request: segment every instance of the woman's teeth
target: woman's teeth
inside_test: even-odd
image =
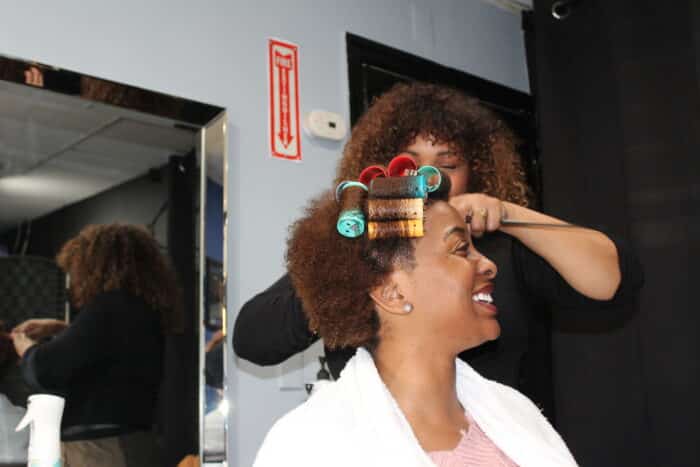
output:
[[[473,300],[479,302],[487,303],[491,304],[493,303],[493,299],[490,294],[486,293],[478,293],[473,295]]]

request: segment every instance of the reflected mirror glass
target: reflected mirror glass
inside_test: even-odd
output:
[[[225,465],[226,413],[223,331],[226,327],[225,286],[225,182],[226,115],[223,108],[133,87],[25,60],[0,56],[0,320],[5,331],[31,318],[49,318],[66,323],[69,328],[80,310],[69,303],[66,277],[53,260],[60,247],[89,224],[131,223],[146,227],[175,268],[183,295],[184,324],[182,333],[163,337],[161,375],[157,399],[153,406],[153,430],[165,465],[177,465],[184,457],[193,456],[204,465]],[[26,396],[36,391],[24,384],[15,364],[0,368],[0,398],[21,413],[26,405]]]

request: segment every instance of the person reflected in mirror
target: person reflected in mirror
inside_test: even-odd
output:
[[[63,467],[88,466],[160,466],[156,440],[152,428],[163,367],[164,334],[180,332],[182,328],[181,294],[173,268],[150,233],[143,227],[123,224],[89,225],[63,246],[57,256],[57,263],[69,275],[71,304],[80,311],[74,321],[50,341],[38,343],[29,337],[29,331],[57,324],[50,321],[33,321],[21,324],[13,332],[14,343],[21,360],[23,375],[35,390],[63,396],[66,400],[61,429]]]
[[[487,465],[533,467],[570,467],[577,464],[563,441],[532,402],[516,390],[485,378],[457,357],[460,353],[497,339],[501,332],[494,282],[498,267],[472,245],[469,220],[445,200],[427,200],[420,234],[410,235],[392,225],[405,222],[400,210],[391,205],[396,199],[370,199],[375,212],[392,212],[391,221],[377,221],[373,229],[367,202],[363,209],[367,227],[365,233],[353,239],[338,234],[338,219],[343,209],[332,194],[326,194],[312,204],[305,217],[293,226],[287,254],[287,265],[291,281],[300,298],[311,328],[329,348],[357,347],[357,353],[350,359],[337,381],[325,385],[306,402],[276,422],[261,445],[255,467],[289,466],[391,466],[458,466]]]
[[[506,226],[501,221],[506,219],[562,224],[561,220],[531,209],[531,194],[527,185],[514,134],[497,116],[474,99],[455,89],[434,84],[404,83],[397,85],[376,100],[354,126],[337,171],[336,183],[356,179],[362,169],[373,164],[386,165],[397,154],[409,155],[420,166],[429,164],[443,170],[451,180],[450,203],[463,218],[470,214],[470,226],[476,246],[498,265],[500,273],[496,279],[502,331],[499,339],[462,353],[460,357],[487,377],[522,390],[552,417],[553,395],[549,366],[550,355],[546,313],[550,308],[562,313],[583,312],[595,316],[634,301],[643,283],[643,274],[635,253],[625,240],[591,229]],[[270,287],[246,302],[236,318],[232,340],[233,349],[239,357],[261,365],[274,365],[307,348],[320,337],[310,329],[307,315],[289,276],[285,275]],[[330,349],[324,340],[329,368],[336,379],[355,350],[352,346]]]

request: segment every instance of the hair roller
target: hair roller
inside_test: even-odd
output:
[[[367,216],[369,221],[395,220],[412,219],[422,219],[424,211],[424,200],[416,197],[411,199],[369,199],[367,203]]]
[[[374,165],[366,168],[361,172],[359,178],[359,182],[365,185],[365,186],[369,186],[370,182],[376,178],[381,177],[386,177],[387,173],[384,167],[378,165]]]
[[[369,240],[371,240],[400,237],[401,238],[415,238],[423,236],[423,223],[422,219],[411,219],[407,220],[383,221],[369,221],[367,227]]]
[[[409,175],[412,171],[416,171],[418,168],[414,160],[410,156],[404,155],[398,155],[391,160],[388,166],[386,171],[388,176],[391,177],[405,176]]]
[[[375,178],[370,184],[369,193],[369,198],[419,198],[423,199],[427,197],[428,192],[425,177],[421,176],[405,176],[403,177]]]
[[[449,176],[442,171],[433,166],[427,165],[418,169],[418,174],[424,177],[426,181],[427,189],[431,197],[440,198],[446,197],[450,190],[451,184]]]
[[[337,230],[342,235],[349,238],[355,238],[363,234],[365,229],[365,218],[363,210],[367,194],[367,188],[362,183],[347,181],[341,183],[336,190],[336,197],[339,198],[340,212],[336,226]]]

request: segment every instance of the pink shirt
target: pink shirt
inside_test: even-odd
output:
[[[469,423],[469,427],[467,431],[462,431],[462,437],[457,446],[452,451],[437,451],[429,452],[428,455],[437,467],[517,467],[517,465],[491,441],[471,417],[468,413],[464,413]]]

